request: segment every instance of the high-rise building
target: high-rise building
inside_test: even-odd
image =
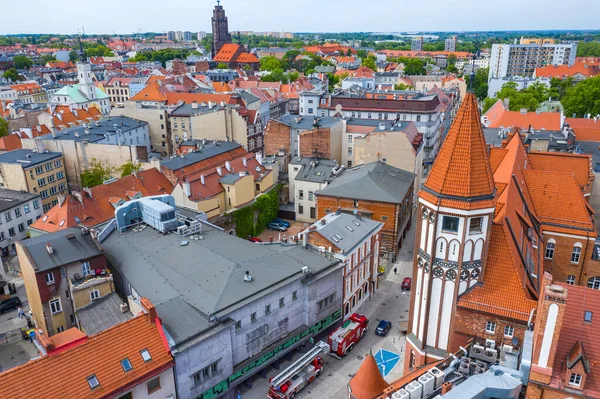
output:
[[[184,31],[186,32],[183,32],[183,40],[187,42],[191,41],[192,39],[192,33],[188,31]]]
[[[206,32],[202,31],[201,31],[197,33],[197,39],[198,41],[202,41],[206,36]]]
[[[213,12],[212,23],[213,42],[212,49],[212,55],[213,57],[220,51],[224,44],[232,43],[232,39],[230,34],[228,30],[228,20],[226,16],[225,17],[225,12],[219,1]]]
[[[183,41],[184,37],[183,31],[176,31],[175,34],[175,40],[178,41]]]
[[[423,38],[422,36],[412,37],[411,47],[411,51],[422,51],[423,49]]]
[[[169,31],[167,34],[167,39],[170,41],[174,41],[175,39],[175,32],[173,31]]]
[[[568,44],[493,44],[490,61],[489,79],[515,76],[532,77],[536,69],[542,67],[550,65],[567,65],[571,66],[575,61],[577,49],[577,43],[572,43]]]
[[[556,43],[555,39],[551,38],[529,38],[521,37],[520,42],[520,44],[539,44],[537,45],[544,44],[554,44]]]
[[[456,46],[457,40],[456,36],[451,36],[445,40],[445,51],[448,52],[455,52],[456,50]]]

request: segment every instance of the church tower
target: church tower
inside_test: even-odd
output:
[[[232,39],[228,29],[228,20],[226,16],[223,8],[220,4],[220,0],[217,0],[217,7],[216,5],[213,12],[212,23],[213,42],[212,45],[212,58],[220,51],[224,44],[232,43]]]
[[[77,69],[79,85],[79,91],[89,100],[96,100],[96,89],[93,81],[91,68],[91,64],[87,61],[80,35],[79,40],[79,44],[80,50],[79,52],[80,60],[77,64]]]
[[[484,280],[487,250],[495,208],[495,187],[480,119],[480,115],[474,93],[467,93],[444,142],[425,184],[418,195],[418,212],[419,218],[415,240],[415,259],[413,269],[413,283],[405,361],[405,372],[436,360],[444,358],[448,352],[458,350],[451,346],[454,318],[456,311],[457,298],[470,287]]]

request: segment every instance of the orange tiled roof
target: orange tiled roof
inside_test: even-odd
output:
[[[214,89],[217,93],[227,93],[232,91],[231,87],[226,83],[224,82],[212,82],[212,85]]]
[[[244,52],[239,55],[239,56],[236,60],[237,63],[260,63],[259,59],[255,55],[251,53]]]
[[[4,399],[19,399],[28,397],[61,398],[102,398],[119,396],[120,390],[130,384],[136,385],[173,366],[173,359],[163,339],[160,323],[149,322],[147,315],[141,315],[89,337],[85,343],[56,355],[34,360],[0,374],[0,396]],[[92,390],[86,379],[92,375],[96,376],[99,386]],[[126,358],[130,360],[132,368],[129,372],[124,371],[120,361]],[[139,352],[148,349],[151,359],[145,363]]]
[[[135,101],[166,102],[167,98],[158,81],[154,81],[148,85],[134,96],[129,99]]]
[[[354,398],[359,399],[371,399],[381,394],[388,386],[388,384],[381,375],[376,362],[372,355],[366,355],[365,359],[356,374],[349,382],[349,387]]]
[[[0,139],[0,150],[9,151],[16,150],[14,149],[22,148],[22,144],[19,135],[15,134],[9,134],[8,136],[2,137]]]
[[[424,187],[432,193],[441,197],[450,197],[457,201],[470,199],[474,197],[490,197],[494,192],[494,182],[488,158],[486,145],[480,121],[479,112],[474,93],[468,93],[461,106],[441,148]],[[469,209],[476,209],[480,206],[489,207],[489,198],[484,201],[474,201],[466,203]]]
[[[218,62],[232,62],[234,58],[240,47],[240,45],[232,43],[228,43],[223,45],[219,52],[217,53],[213,59],[213,61]]]
[[[566,118],[566,121],[573,131],[578,141],[600,141],[600,120],[597,120],[585,118]]]
[[[69,123],[73,123],[78,126],[82,123],[88,123],[94,120],[100,120],[103,116],[99,109],[94,106],[87,107],[89,109],[75,109],[71,110],[68,106],[56,106],[53,110],[52,115],[55,128],[59,130],[69,127]],[[50,133],[49,129],[45,134]]]
[[[592,167],[592,159],[591,155],[583,154],[575,154],[551,152],[530,152],[529,157],[533,169],[569,173],[573,173],[580,187],[583,188],[589,185],[594,178],[594,173]]]
[[[552,65],[535,69],[535,77],[550,77],[562,78],[570,76],[574,76],[576,74],[580,74],[589,78],[590,72],[587,64],[582,62],[575,62],[572,66],[564,65]]]
[[[486,122],[486,126],[490,128],[497,128],[506,127],[504,128],[517,127],[527,130],[530,126],[534,129],[559,130],[562,128],[561,119],[561,114],[556,112],[530,112],[510,111],[505,108],[502,100],[498,100],[484,115]]]

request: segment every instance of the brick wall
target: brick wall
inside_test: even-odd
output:
[[[331,153],[330,142],[330,136],[331,132],[329,128],[316,128],[318,129],[301,132],[300,135],[300,157],[317,157],[329,159],[333,158]]]
[[[319,233],[315,231],[311,232],[309,232],[308,239],[308,243],[317,247],[322,246],[326,248],[328,250],[329,247],[332,247],[332,251],[335,252],[341,252],[339,248],[336,246],[329,240],[324,237]]]
[[[581,237],[581,238],[558,236],[550,234],[546,234],[544,238],[544,250],[541,255],[545,257],[545,251],[549,239],[555,240],[555,247],[553,259],[544,259],[544,271],[549,272],[552,276],[553,281],[558,282],[566,283],[569,275],[575,276],[575,285],[587,286],[588,279],[596,276],[600,276],[600,261],[592,259],[594,245],[594,241]],[[582,244],[580,259],[578,264],[571,263],[571,256],[576,243]]]
[[[271,118],[268,123],[264,131],[264,149],[265,155],[276,155],[282,147],[286,153],[290,153],[290,127]]]

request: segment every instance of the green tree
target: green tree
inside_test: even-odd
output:
[[[276,57],[272,56],[269,56],[261,58],[260,63],[260,70],[267,71],[273,71],[277,69],[282,69],[281,63]]]
[[[10,132],[9,131],[9,122],[2,118],[0,118],[0,137],[8,136]]]
[[[488,87],[487,81],[488,77],[489,69],[487,68],[481,68],[476,71],[474,80],[472,83],[472,87],[474,92],[477,97],[481,100],[485,99],[487,97]],[[467,84],[471,84],[470,80],[470,76],[466,78],[467,80]]]
[[[585,80],[578,83],[574,86],[568,89],[561,102],[565,110],[565,114],[569,116],[574,115],[578,117],[583,117],[588,114],[590,114],[594,116],[600,114],[600,76],[596,76]]]
[[[74,63],[78,61],[80,59],[79,55],[76,51],[72,50],[74,51],[69,52],[69,60]]]
[[[139,163],[134,164],[132,161],[128,161],[128,162],[120,166],[118,169],[121,173],[121,177],[129,176],[130,175],[135,172],[138,172],[142,169],[142,165]]]
[[[27,57],[23,55],[18,55],[14,57],[13,58],[13,66],[18,70],[26,69],[28,70],[33,64],[33,62]]]
[[[559,100],[563,98],[567,91],[569,89],[574,86],[575,83],[572,78],[573,77],[569,77],[563,80],[555,78],[551,78],[550,85],[549,95],[553,98]]]
[[[452,64],[448,64],[446,68],[446,71],[450,73],[458,73],[458,70],[456,66]]]
[[[600,57],[600,41],[591,41],[589,42],[582,42],[578,43],[577,56],[582,57]]]
[[[14,68],[10,68],[4,72],[3,77],[10,80],[14,82],[21,80],[23,80],[21,76],[19,75],[17,70]]]
[[[294,71],[295,72],[291,72],[288,74],[289,82],[295,82],[299,77],[299,73]]]
[[[229,68],[228,65],[222,62],[220,62],[219,64],[218,62],[217,69],[227,69]]]
[[[394,90],[407,90],[411,87],[405,84],[395,84],[394,86]]]
[[[426,74],[426,70],[425,65],[426,61],[421,59],[415,58],[411,59],[410,59],[405,63],[404,74],[407,75],[424,75]]]
[[[97,186],[101,184],[107,179],[111,177],[111,173],[113,170],[113,168],[109,166],[105,166],[99,161],[93,158],[88,168],[81,174],[81,178],[83,187],[91,188]]]
[[[367,52],[364,50],[363,49],[359,49],[357,52],[357,56],[362,59],[366,59],[367,57]]]
[[[58,60],[52,55],[44,55],[39,58],[39,64],[41,65],[45,65],[50,62],[54,62]]]
[[[454,66],[456,64],[457,58],[455,54],[450,54],[447,59],[447,63],[450,67],[450,65]]]
[[[282,69],[275,69],[268,74],[264,76],[263,76],[261,80],[265,82],[277,82],[288,83],[289,79]]]
[[[347,56],[352,56],[352,49],[349,48],[346,53]]]
[[[100,46],[92,47],[85,49],[86,57],[101,57],[105,56],[107,57],[114,56],[114,54],[110,49],[103,45],[98,45]]]
[[[374,71],[377,71],[377,67],[376,62],[373,58],[369,57],[364,59],[363,58],[362,65]]]

